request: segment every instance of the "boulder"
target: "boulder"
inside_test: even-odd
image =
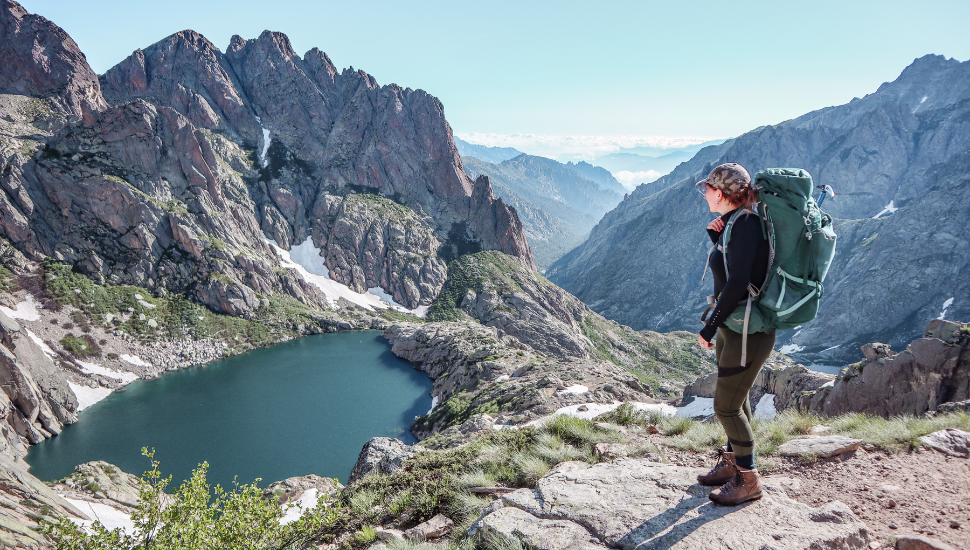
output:
[[[937,408],[938,413],[951,413],[961,411],[970,414],[970,399],[961,401],[944,403]]]
[[[870,531],[844,504],[836,501],[814,508],[789,499],[782,489],[766,484],[764,498],[736,507],[723,507],[713,504],[708,497],[710,489],[696,484],[696,477],[703,470],[622,457],[612,462],[593,464],[577,462],[561,463],[537,482],[536,490],[522,489],[502,496],[503,508],[491,508],[472,528],[496,531],[508,537],[521,536],[531,543],[542,545],[544,540],[554,541],[540,548],[621,548],[645,550],[651,548],[758,549],[762,548],[787,549],[822,548],[861,549],[869,547]]]
[[[862,440],[843,436],[830,435],[826,436],[810,436],[791,440],[779,446],[777,451],[781,456],[804,457],[812,456],[826,458],[857,450],[863,443]]]
[[[272,483],[263,490],[263,498],[275,498],[280,505],[297,500],[308,490],[316,489],[319,495],[336,496],[343,487],[336,479],[323,477],[313,474],[294,477]]]
[[[485,516],[477,525],[481,536],[487,537],[491,534],[497,534],[508,537],[513,536],[519,539],[530,547],[539,550],[555,550],[604,549],[608,547],[595,538],[581,525],[572,521],[555,519],[542,519],[513,506],[508,506]]]
[[[970,433],[953,428],[946,429],[937,431],[919,438],[919,441],[925,446],[951,456],[963,458],[970,458]]]
[[[397,439],[385,437],[375,437],[368,441],[364,446],[350,475],[348,483],[352,483],[371,474],[388,474],[400,468],[405,461],[413,457],[415,452],[414,447],[405,444]]]
[[[448,534],[452,531],[454,524],[451,520],[442,514],[438,514],[429,520],[418,525],[404,532],[404,537],[411,540],[422,541],[439,538]]]
[[[955,550],[950,546],[942,542],[924,537],[916,536],[905,536],[897,539],[895,549],[898,550]]]

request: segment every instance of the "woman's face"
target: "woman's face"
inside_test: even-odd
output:
[[[709,206],[711,212],[717,213],[721,210],[721,206],[724,202],[722,192],[708,185],[705,185],[705,198]]]

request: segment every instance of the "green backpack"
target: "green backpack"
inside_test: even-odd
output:
[[[834,257],[836,240],[832,218],[819,209],[812,195],[814,187],[810,174],[803,169],[775,168],[757,172],[752,183],[758,191],[757,214],[763,222],[762,227],[769,244],[769,266],[765,282],[760,289],[749,284],[749,298],[735,309],[725,322],[725,326],[743,335],[742,350],[742,365],[746,364],[746,334],[774,329],[787,329],[799,326],[816,318],[823,290],[822,283]],[[727,272],[727,249],[733,224],[740,211],[733,215],[726,225],[722,239],[725,268]]]

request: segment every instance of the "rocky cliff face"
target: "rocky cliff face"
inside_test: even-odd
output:
[[[33,259],[51,257],[73,264],[94,279],[143,286],[160,293],[188,293],[215,310],[245,316],[257,309],[260,297],[283,291],[316,306],[330,305],[318,291],[278,269],[279,260],[264,240],[264,234],[285,249],[313,238],[333,279],[357,289],[381,287],[398,302],[412,308],[432,301],[446,278],[445,261],[470,250],[499,249],[534,263],[516,212],[494,196],[487,178],[472,180],[464,173],[439,101],[422,91],[379,85],[363,71],[337,71],[323,52],[313,49],[300,59],[283,34],[266,32],[252,41],[234,37],[225,55],[199,34],[186,30],[135,53],[97,79],[71,39],[57,26],[7,0],[0,11],[5,63],[0,78],[0,234]],[[350,208],[352,194],[385,197],[395,208]]]
[[[921,338],[915,339],[900,353],[893,352],[888,345],[876,343],[863,346],[865,360],[846,366],[832,382],[812,391],[802,392],[793,396],[792,405],[800,410],[832,416],[853,412],[860,412],[887,417],[902,415],[922,415],[929,411],[937,411],[943,403],[963,402],[970,399],[970,324],[936,320],[929,322]]]
[[[15,320],[0,311],[0,385],[4,389],[0,394],[0,417],[3,421],[0,425],[0,453],[12,459],[19,460],[26,455],[27,446],[60,433],[62,426],[77,421],[78,403],[63,373]]]
[[[822,207],[836,218],[837,254],[827,278],[818,319],[798,330],[779,334],[779,344],[792,343],[814,361],[832,363],[852,360],[859,345],[876,340],[901,345],[946,308],[948,318],[970,318],[970,280],[961,276],[970,262],[964,204],[970,197],[970,180],[966,173],[970,143],[970,64],[928,55],[915,61],[894,81],[883,85],[874,93],[841,106],[823,109],[780,124],[759,128],[717,146],[707,147],[659,181],[641,186],[598,224],[587,241],[549,269],[548,277],[604,315],[641,330],[696,329],[710,282],[700,283],[708,241],[704,228],[712,217],[692,186],[720,162],[740,162],[752,173],[767,167],[791,166],[807,168],[817,183],[833,185],[838,197],[826,200]]]

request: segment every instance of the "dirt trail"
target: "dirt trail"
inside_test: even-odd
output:
[[[869,528],[874,541],[882,544],[876,548],[890,548],[889,539],[907,536],[920,536],[941,541],[955,548],[970,549],[970,460],[950,457],[931,450],[895,454],[870,447],[813,463],[802,463],[795,459],[771,457],[771,461],[776,463],[766,475],[783,486],[790,497],[807,505],[816,506],[835,500],[846,503]],[[654,442],[661,445],[665,456],[675,464],[696,467],[711,467],[715,461],[710,456],[666,447],[659,436]]]

